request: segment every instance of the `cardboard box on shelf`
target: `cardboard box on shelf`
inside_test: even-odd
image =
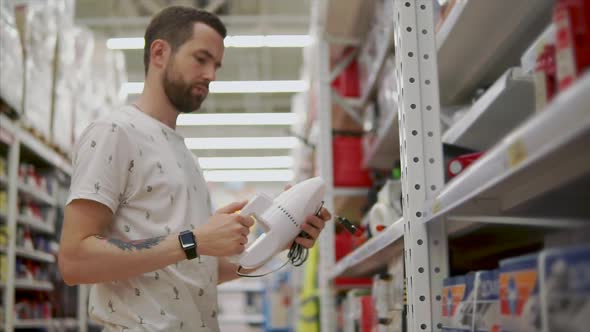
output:
[[[502,331],[507,332],[541,332],[541,326],[540,305],[538,279],[538,253],[529,255],[512,258],[500,261],[500,273],[499,277],[500,295],[500,312]]]
[[[442,305],[442,331],[453,332],[466,332],[471,331],[474,312],[473,308],[474,288],[474,274],[471,273],[464,276],[458,276],[446,278],[443,282]]]
[[[501,327],[500,323],[499,287],[498,270],[492,270],[490,271],[479,271],[475,273],[475,289],[474,306],[473,331],[478,332],[500,332]]]

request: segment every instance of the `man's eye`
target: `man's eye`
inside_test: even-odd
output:
[[[204,64],[206,63],[206,59],[201,57],[195,57],[196,61],[200,64]]]

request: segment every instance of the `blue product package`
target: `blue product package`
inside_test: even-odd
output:
[[[466,332],[471,331],[473,317],[474,279],[474,274],[446,278],[443,282],[442,311],[442,330],[446,332]]]
[[[499,288],[500,286],[500,323],[503,332],[541,332],[540,303],[538,281],[538,254],[532,254],[508,259],[500,261]]]
[[[584,246],[546,250],[542,252],[539,259],[540,273],[540,290],[542,302],[543,332],[584,332],[589,330],[590,322],[590,245]]]
[[[478,271],[475,275],[475,301],[474,305],[475,309],[475,313],[473,323],[473,330],[477,332],[500,332],[500,314],[499,291],[499,274],[498,270],[492,270],[490,271]]]

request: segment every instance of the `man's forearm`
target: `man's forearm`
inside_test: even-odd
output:
[[[63,277],[65,282],[71,285],[97,283],[128,279],[134,277],[163,268],[187,258],[180,247],[177,235],[170,235],[133,241],[129,241],[98,236],[91,236],[84,239],[75,247],[63,248],[60,253],[59,262]]]

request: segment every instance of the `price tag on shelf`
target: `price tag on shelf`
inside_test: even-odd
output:
[[[442,207],[439,201],[437,200],[435,200],[432,208],[432,214],[435,214],[439,212],[442,208]]]
[[[507,151],[508,155],[508,160],[509,168],[513,168],[519,165],[523,161],[527,158],[527,152],[526,147],[521,140],[517,140],[509,146]]]

